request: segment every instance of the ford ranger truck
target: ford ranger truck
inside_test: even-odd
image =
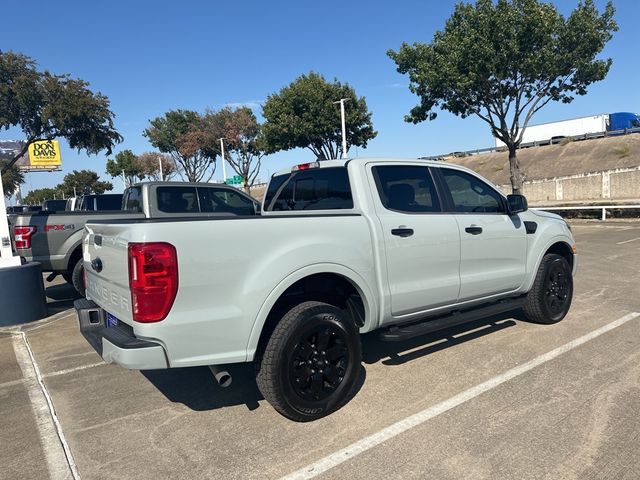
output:
[[[294,421],[311,421],[329,414],[345,404],[360,372],[362,356],[360,334],[376,330],[384,341],[399,341],[504,312],[521,309],[528,320],[549,325],[561,321],[570,309],[577,261],[574,238],[568,224],[556,214],[529,210],[523,195],[503,195],[495,186],[469,169],[447,163],[424,160],[354,158],[301,164],[272,175],[259,217],[91,220],[86,224],[83,251],[88,297],[75,303],[81,332],[105,361],[131,369],[160,369],[208,365],[223,386],[231,381],[224,365],[240,362],[254,362],[259,390],[278,412]]]

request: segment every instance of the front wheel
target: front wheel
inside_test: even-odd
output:
[[[565,258],[557,254],[545,254],[542,260],[531,290],[527,295],[523,310],[527,319],[536,323],[551,324],[561,321],[567,314],[571,305],[573,293],[573,281],[571,267]]]
[[[351,319],[340,309],[322,302],[306,301],[289,310],[277,325],[268,341],[261,358],[258,362],[257,384],[265,399],[282,415],[295,421],[303,422],[315,420],[334,412],[345,404],[358,377],[362,355],[358,330]]]

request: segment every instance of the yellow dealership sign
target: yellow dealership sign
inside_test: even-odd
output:
[[[56,140],[39,140],[41,141],[36,141],[29,145],[28,152],[28,169],[58,169],[61,165],[61,158],[59,142]]]

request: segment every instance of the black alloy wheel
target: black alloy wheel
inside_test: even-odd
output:
[[[553,317],[562,314],[569,299],[569,293],[570,287],[569,276],[566,271],[565,265],[560,262],[555,262],[549,268],[546,281],[545,302],[549,311]]]
[[[295,347],[289,361],[286,366],[289,380],[293,391],[303,399],[313,401],[324,400],[334,393],[343,381],[349,365],[349,356],[347,346],[349,339],[344,331],[332,325],[321,325],[315,326],[304,333]]]

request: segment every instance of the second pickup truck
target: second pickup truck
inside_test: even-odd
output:
[[[470,170],[448,163],[417,160],[359,158],[298,165],[272,176],[259,217],[110,220],[88,222],[83,250],[87,279],[87,298],[76,302],[81,332],[107,362],[133,369],[156,369],[208,365],[223,385],[230,380],[223,365],[238,362],[255,362],[258,386],[266,399],[284,416],[297,421],[315,420],[345,405],[360,373],[362,354],[359,334],[377,330],[385,341],[398,341],[521,307],[529,320],[542,323],[557,323],[568,313],[573,293],[573,276],[577,265],[575,243],[569,227],[558,215],[528,210],[525,198],[519,195],[504,196],[494,186]]]
[[[200,217],[223,217],[242,215],[256,215],[259,211],[259,202],[234,188],[219,184],[170,182],[147,182],[127,187],[121,200],[115,195],[102,196],[88,195],[81,200],[80,210],[72,211],[26,213],[8,216],[16,253],[28,261],[41,262],[43,272],[52,272],[52,276],[59,274],[83,296],[85,291],[83,278],[82,243],[85,223],[92,220],[111,220],[125,218],[134,221],[151,218]],[[107,206],[112,210],[103,210]]]

